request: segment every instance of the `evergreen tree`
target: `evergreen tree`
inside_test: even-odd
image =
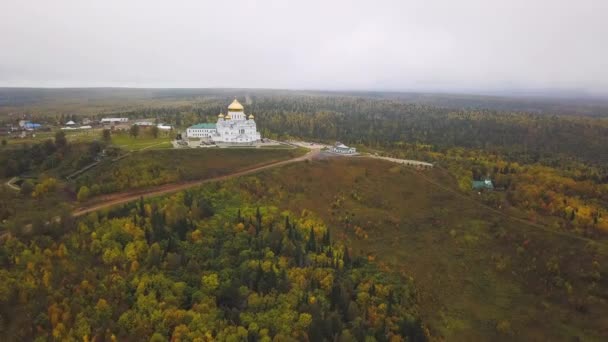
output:
[[[144,216],[145,218],[145,208],[143,196],[140,196],[139,205],[139,216],[143,218]]]
[[[323,245],[326,246],[330,246],[331,244],[330,230],[328,227],[323,237]]]
[[[261,231],[262,223],[262,216],[260,212],[260,208],[258,207],[257,206],[256,213],[256,236]]]
[[[315,229],[311,227],[311,228],[308,240],[307,245],[306,244],[307,251],[316,252],[317,248],[316,244],[316,240],[314,230]]]
[[[111,131],[108,129],[103,129],[102,134],[102,139],[105,143],[109,143],[111,140]]]
[[[343,257],[344,267],[350,267],[351,265],[351,259],[349,254],[348,247],[344,246],[344,253]]]
[[[55,144],[57,147],[57,148],[61,149],[67,146],[67,140],[64,132],[62,131],[58,131],[55,135]]]

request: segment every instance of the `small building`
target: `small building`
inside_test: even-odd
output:
[[[61,130],[83,130],[90,129],[93,127],[89,125],[84,125],[76,127],[77,126],[70,126],[62,127]]]
[[[341,143],[336,143],[332,148],[331,146],[330,151],[334,153],[349,155],[350,154],[355,154],[356,152],[356,148],[350,147],[347,146]]]
[[[488,179],[484,179],[486,180],[473,181],[472,184],[472,189],[475,190],[479,191],[484,190],[494,190],[494,186],[492,181]]]
[[[29,131],[33,131],[33,130],[42,128],[42,126],[43,125],[28,121],[24,124],[23,128],[24,128]]]
[[[42,128],[42,125],[40,124],[31,122],[31,121],[22,120],[19,122],[19,126],[23,129],[28,130],[34,130]]]
[[[134,123],[134,125],[143,126],[153,126],[155,125],[154,122],[148,121],[138,121]]]
[[[169,125],[161,123],[162,124],[158,124],[157,127],[161,130],[171,130],[174,128],[170,125]]]
[[[216,124],[212,123],[201,123],[188,127],[186,131],[187,138],[209,138],[216,134],[217,130],[216,129]]]
[[[130,120],[127,118],[102,118],[100,122],[103,124],[109,124],[122,123],[126,123]]]

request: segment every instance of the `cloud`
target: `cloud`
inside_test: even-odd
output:
[[[513,89],[573,89],[594,92],[608,92],[608,23],[605,19],[608,3],[603,0],[523,0],[334,1],[117,1],[55,1],[5,0],[0,5],[0,27],[2,48],[0,54],[0,86],[122,86],[145,87],[255,87],[278,88],[478,91]]]

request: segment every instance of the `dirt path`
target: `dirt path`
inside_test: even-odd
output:
[[[116,205],[130,202],[138,199],[141,197],[148,198],[167,194],[183,190],[201,185],[207,183],[226,180],[232,178],[252,174],[264,170],[301,161],[315,159],[318,155],[320,150],[312,150],[302,156],[290,159],[257,166],[247,169],[222,176],[201,180],[172,184],[168,184],[152,188],[112,194],[104,196],[98,198],[98,202],[93,203],[74,209],[73,216],[80,216],[98,210]]]
[[[20,191],[20,187],[19,187],[14,184],[18,179],[17,177],[14,177],[10,179],[10,180],[6,182],[6,186],[16,191]]]

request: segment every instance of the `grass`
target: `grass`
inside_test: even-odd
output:
[[[16,147],[20,146],[24,144],[34,144],[43,142],[49,139],[54,140],[55,135],[57,130],[52,131],[41,131],[35,132],[35,136],[31,136],[24,138],[3,138],[7,140],[8,147]],[[101,129],[92,129],[90,130],[69,130],[63,131],[65,134],[68,141],[73,142],[89,142],[101,138]]]
[[[112,144],[129,151],[136,151],[149,148],[171,148],[172,133],[161,132],[158,138],[153,137],[144,131],[136,138],[132,137],[126,132],[114,132],[112,135]],[[64,130],[66,137],[69,142],[90,142],[94,140],[101,140],[103,128],[84,130]],[[52,131],[40,131],[35,133],[35,137],[19,138],[6,138],[7,142],[8,148],[15,147],[25,144],[31,144],[40,143],[51,138],[53,141],[57,130]]]
[[[200,180],[225,175],[259,165],[292,158],[306,153],[306,149],[230,149],[188,149],[168,150],[164,149],[156,150],[148,149],[134,153],[116,162],[106,161],[90,171],[84,174],[76,180],[77,188],[83,185],[91,187],[95,184],[100,185],[100,193],[107,193],[154,186],[184,181]]]
[[[606,340],[608,319],[603,313],[608,311],[608,283],[605,279],[608,256],[604,245],[542,230],[491,212],[474,200],[459,196],[429,182],[427,178],[443,186],[455,187],[450,177],[437,170],[419,172],[386,162],[361,158],[337,158],[293,165],[224,183],[227,192],[262,203],[271,202],[277,206],[297,212],[307,209],[316,213],[332,226],[334,237],[347,240],[354,253],[374,259],[386,270],[395,271],[414,278],[418,287],[422,314],[434,335],[450,340],[568,340],[578,338],[582,340]],[[367,235],[357,234],[357,227],[361,228]]]
[[[112,135],[112,144],[125,150],[130,151],[137,151],[152,148],[156,149],[171,148],[171,138],[168,134],[163,136],[163,134],[157,138],[150,136],[139,136],[135,138],[125,133],[116,133]]]

